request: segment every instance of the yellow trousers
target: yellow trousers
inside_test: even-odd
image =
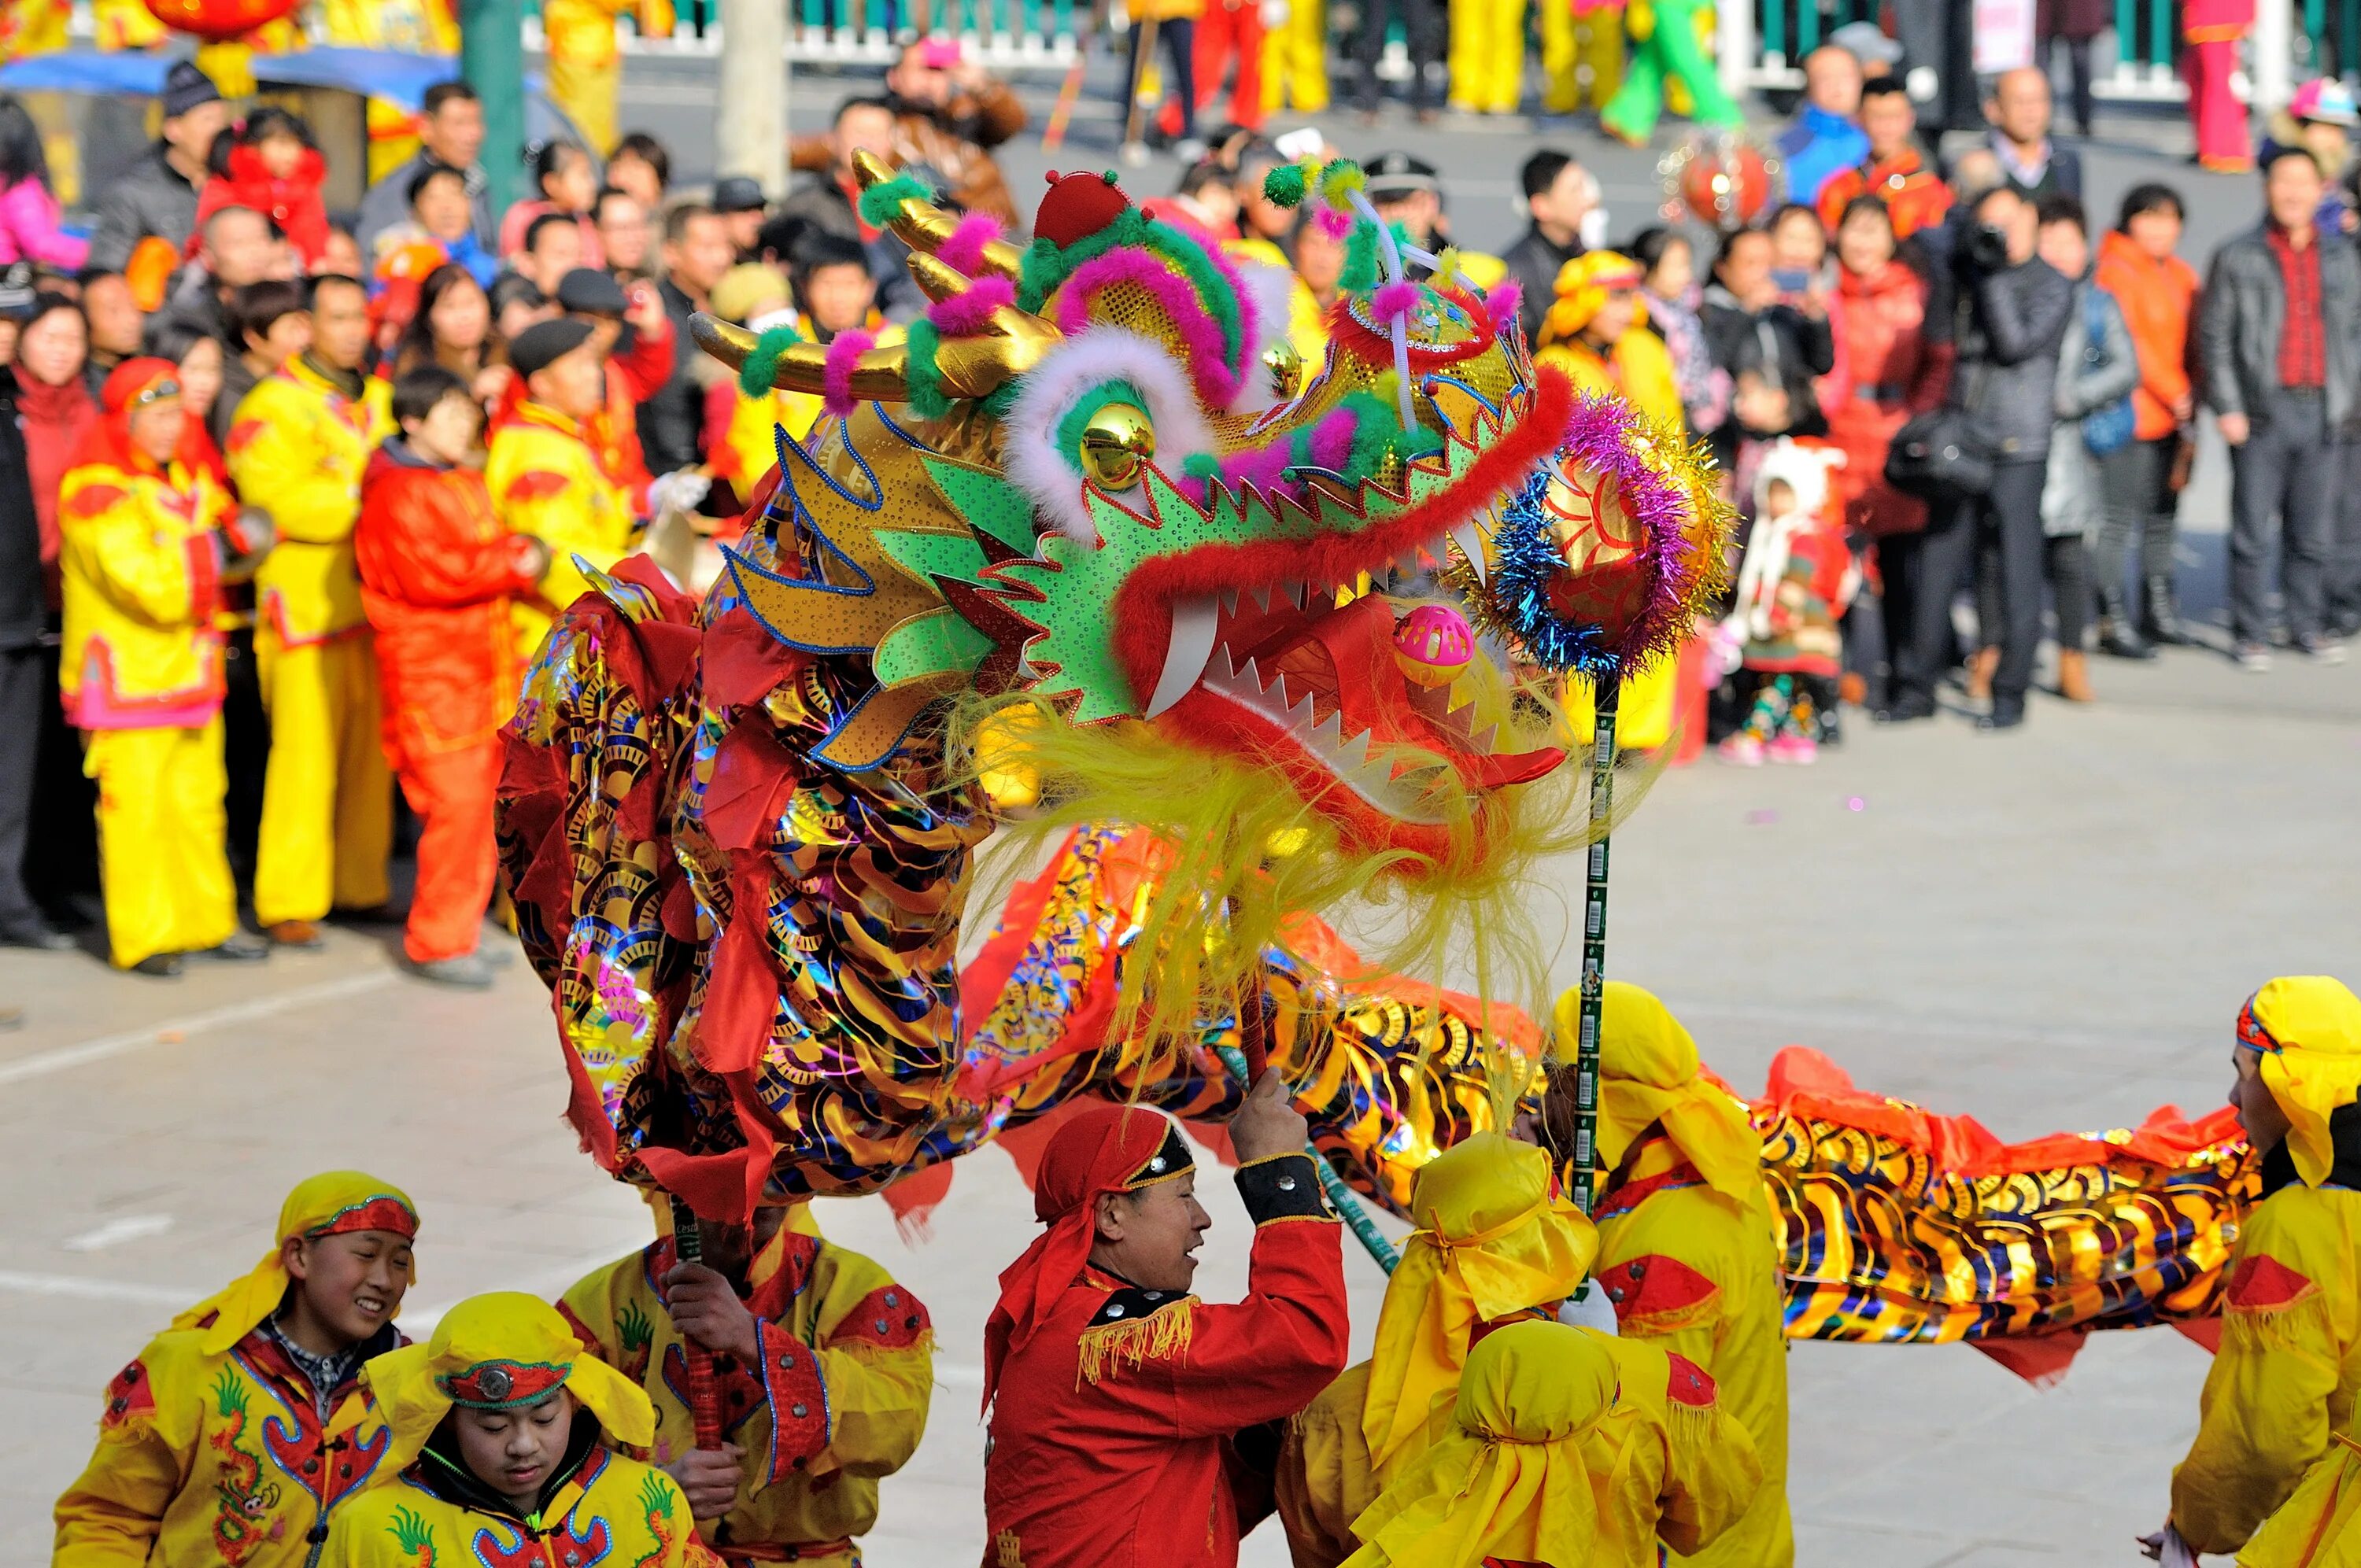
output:
[[[1679,658],[1675,653],[1660,656],[1621,684],[1618,700],[1616,737],[1619,751],[1649,751],[1664,746],[1673,736],[1677,707]],[[1596,722],[1592,684],[1587,678],[1572,674],[1563,685],[1563,703],[1573,741],[1587,749],[1596,737]]]
[[[1332,99],[1326,63],[1327,0],[1290,0],[1286,19],[1279,27],[1267,31],[1263,44],[1262,96],[1265,114],[1277,113],[1290,107],[1297,113],[1312,114],[1327,111]]]
[[[126,969],[157,954],[202,950],[220,945],[236,933],[236,895],[225,851],[224,730],[217,716],[203,729],[167,728],[93,731],[87,738],[84,772],[96,783],[102,880],[112,960]]]
[[[1456,107],[1477,113],[1513,114],[1519,106],[1523,79],[1526,0],[1452,0],[1449,9],[1449,75],[1451,102]],[[1564,0],[1543,0],[1544,16],[1564,4]]]
[[[1587,104],[1595,111],[1609,103],[1621,87],[1626,52],[1624,11],[1621,5],[1600,6],[1577,16],[1564,4],[1544,5],[1543,16],[1543,52],[1545,79],[1544,107],[1550,114],[1572,114]]]
[[[612,150],[618,139],[618,99],[622,69],[620,56],[601,61],[585,62],[553,51],[547,58],[546,78],[549,96],[579,130],[590,148],[603,160]]]
[[[386,872],[391,836],[391,774],[381,747],[379,690],[372,641],[366,632],[299,647],[284,647],[267,623],[256,629],[257,668],[272,729],[253,888],[256,919],[265,927],[293,920],[317,921],[333,908],[367,909],[385,905],[390,895]]]

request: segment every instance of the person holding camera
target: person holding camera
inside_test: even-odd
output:
[[[2045,542],[2040,511],[2059,351],[2074,308],[2072,285],[2037,256],[2038,226],[2035,205],[2005,183],[1977,197],[1954,255],[1951,281],[1956,291],[1957,356],[1946,406],[1957,412],[1960,430],[1990,471],[1988,482],[1932,505],[1928,525],[1907,554],[1908,614],[1894,626],[1896,695],[1884,718],[1905,721],[1932,716],[1936,678],[1951,660],[1950,602],[1978,540],[1989,541],[2000,562],[2001,652],[1984,729],[2009,729],[2022,723],[2039,633],[2044,594]]]

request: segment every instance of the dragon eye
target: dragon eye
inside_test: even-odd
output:
[[[1156,449],[1155,434],[1148,415],[1135,404],[1110,400],[1092,413],[1080,437],[1077,455],[1084,476],[1101,488],[1114,492],[1127,489],[1138,484],[1142,466],[1154,459]]]

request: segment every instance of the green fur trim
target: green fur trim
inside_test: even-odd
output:
[[[1240,364],[1242,330],[1236,300],[1228,281],[1202,247],[1180,230],[1154,221],[1137,208],[1129,208],[1100,230],[1062,249],[1045,238],[1037,237],[1025,255],[1019,289],[1019,308],[1038,313],[1046,298],[1084,264],[1118,247],[1144,247],[1179,267],[1224,335],[1224,361],[1235,371]]]
[[[1148,406],[1147,399],[1129,381],[1118,379],[1102,383],[1080,399],[1060,422],[1055,437],[1060,454],[1078,474],[1084,472],[1079,456],[1080,442],[1091,418],[1109,403],[1126,402],[1145,411]]]
[[[921,418],[940,418],[948,415],[951,401],[942,391],[938,356],[940,345],[940,331],[922,315],[909,323],[906,331],[906,403],[913,413]]]
[[[1283,208],[1291,209],[1300,205],[1307,192],[1307,173],[1301,162],[1275,167],[1267,172],[1263,188],[1265,198]]]
[[[936,192],[923,181],[909,173],[902,173],[864,192],[859,199],[858,211],[862,219],[874,227],[885,227],[898,214],[904,201],[931,202]]]
[[[1221,471],[1220,458],[1212,453],[1191,454],[1185,457],[1181,466],[1184,476],[1210,481],[1219,478]]]
[[[740,367],[737,379],[741,391],[750,398],[762,397],[773,390],[778,365],[789,349],[803,342],[792,325],[781,324],[768,329],[762,334],[753,350]]]
[[[1378,237],[1375,226],[1364,218],[1354,225],[1347,237],[1345,258],[1339,276],[1339,288],[1349,292],[1366,292],[1376,288],[1378,280]]]
[[[979,407],[994,420],[1001,420],[1006,417],[1016,400],[1021,383],[1021,378],[1002,387],[981,400]]]

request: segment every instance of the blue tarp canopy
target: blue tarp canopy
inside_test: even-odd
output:
[[[459,74],[456,59],[345,47],[318,47],[286,54],[255,54],[251,64],[260,88],[328,88],[386,100],[407,111],[419,111],[428,88]],[[77,48],[23,58],[0,67],[0,90],[143,96],[159,96],[174,56]]]

